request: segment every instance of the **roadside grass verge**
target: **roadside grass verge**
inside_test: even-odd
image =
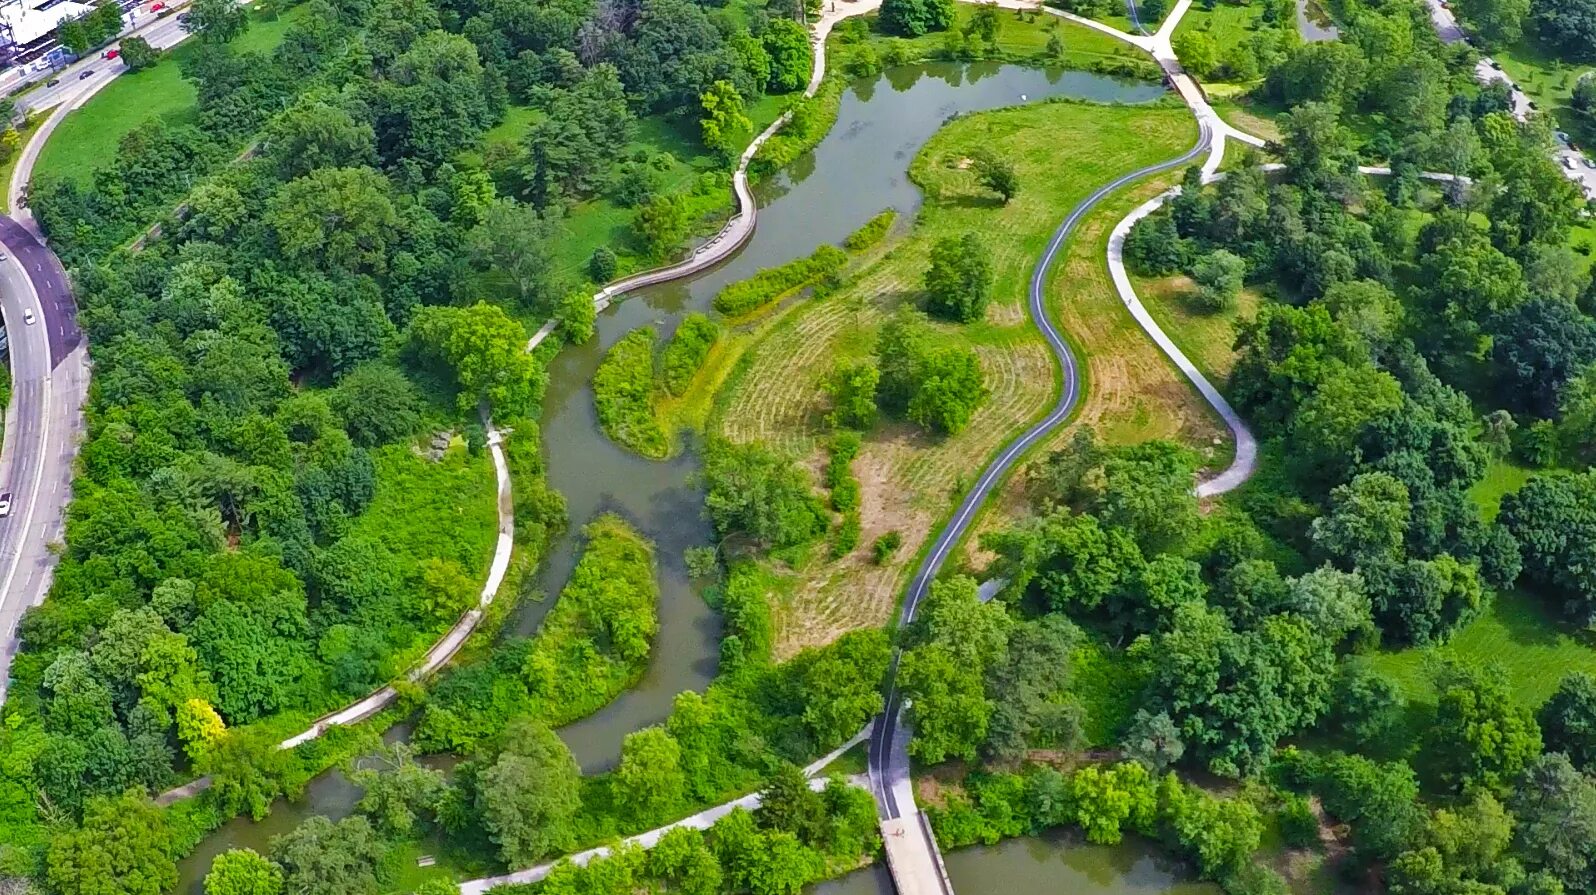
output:
[[[836,561],[817,554],[802,562],[795,592],[773,608],[780,657],[832,639],[848,630],[887,623],[913,562],[929,534],[996,451],[1052,404],[1059,376],[1044,342],[1024,311],[1030,272],[1063,214],[1097,187],[1122,173],[1176,155],[1195,140],[1195,126],[1185,108],[1171,102],[1142,106],[1106,106],[1074,102],[1050,102],[971,115],[952,122],[926,144],[909,170],[927,199],[909,230],[841,289],[824,298],[797,304],[757,334],[716,400],[708,429],[736,441],[758,440],[803,459],[818,475],[826,436],[824,382],[839,361],[862,359],[872,354],[877,328],[898,307],[919,303],[929,248],[940,238],[972,231],[982,234],[992,255],[994,297],[983,321],[965,326],[935,325],[941,338],[977,351],[991,395],[960,434],[938,439],[904,423],[883,420],[868,434],[853,467],[862,487],[860,548]],[[965,162],[977,147],[988,147],[1015,164],[1023,187],[1007,206],[979,186]],[[902,546],[880,566],[870,560],[868,546],[888,531],[902,532]],[[1125,315],[1110,291],[1087,312]],[[1101,246],[1090,255],[1102,267]]]
[[[68,113],[43,147],[34,167],[34,179],[65,178],[87,185],[95,168],[116,157],[122,138],[150,118],[160,118],[172,124],[192,123],[196,117],[197,94],[192,84],[182,77],[180,61],[194,54],[198,45],[193,41],[187,41],[167,51],[156,65],[144,71],[120,75],[78,109]],[[310,12],[310,5],[298,5],[271,19],[250,11],[250,28],[231,45],[236,52],[270,53],[279,44],[290,25]],[[119,60],[102,61],[103,66],[122,66]]]
[[[12,210],[9,205],[9,185],[14,171],[22,155],[22,148],[28,145],[34,135],[43,124],[48,113],[34,113],[25,125],[18,129],[19,142],[16,149],[0,166],[0,213],[10,214]]]

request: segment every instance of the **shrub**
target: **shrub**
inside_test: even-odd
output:
[[[872,247],[883,240],[895,222],[898,212],[894,209],[888,209],[875,216],[847,237],[843,244],[849,251],[858,251]]]
[[[714,309],[729,317],[746,315],[793,291],[816,284],[840,271],[847,261],[846,252],[834,246],[822,245],[812,255],[772,268],[762,270],[752,277],[726,286],[715,298],[713,303]]]
[[[654,412],[654,349],[656,334],[652,327],[642,327],[626,335],[609,350],[594,376],[593,383],[595,404],[600,425],[611,440],[646,457],[663,458],[669,454],[669,441]]]
[[[878,565],[882,564],[894,554],[901,545],[902,539],[901,533],[895,529],[879,536],[872,546],[872,554],[874,562]]]
[[[894,319],[883,330],[877,346],[880,374],[877,396],[881,406],[930,430],[954,435],[967,425],[975,409],[988,395],[976,354],[972,349],[958,345],[938,345],[938,335],[919,316],[910,314]]]
[[[976,233],[968,232],[960,236],[943,238],[932,247],[930,264],[923,279],[929,297],[928,308],[933,315],[944,319],[967,323],[980,319],[990,298],[993,276],[989,251]]]
[[[685,317],[663,351],[662,383],[666,391],[677,396],[684,394],[712,348],[720,336],[720,327],[705,315],[694,313]]]
[[[616,256],[612,250],[605,246],[597,246],[587,261],[587,269],[589,276],[595,283],[603,284],[608,282],[615,277],[617,271],[618,263]]]

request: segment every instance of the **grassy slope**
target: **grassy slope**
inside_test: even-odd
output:
[[[838,359],[869,355],[878,324],[897,306],[917,302],[928,249],[938,238],[973,230],[987,235],[996,274],[993,303],[981,324],[942,327],[946,339],[976,348],[992,394],[963,433],[946,439],[931,438],[898,423],[884,423],[869,435],[854,468],[863,488],[861,549],[835,563],[813,558],[802,571],[804,583],[775,610],[782,653],[829,640],[844,630],[881,624],[890,616],[913,558],[936,522],[997,448],[1043,412],[1055,395],[1057,373],[1051,358],[1024,310],[1025,287],[1032,267],[1061,216],[1097,186],[1128,170],[1176,155],[1193,141],[1196,127],[1180,106],[1120,107],[1050,103],[973,115],[950,124],[924,147],[912,169],[929,197],[910,233],[845,288],[823,300],[800,304],[759,337],[720,395],[711,428],[738,441],[760,439],[800,456],[817,458],[825,403],[821,384]],[[1015,162],[1024,188],[1010,206],[1002,206],[975,185],[973,175],[957,165],[978,146],[989,146]],[[1099,314],[1125,316],[1110,292],[1100,300],[1060,312],[1066,329]],[[866,559],[867,546],[881,533],[901,529],[905,544],[886,566],[875,566]]]
[[[30,122],[20,128],[18,150],[0,165],[0,184],[9,184],[13,172],[21,156],[21,147],[26,146],[36,132],[45,120],[46,114],[34,114]],[[0,213],[10,213],[8,189],[0,189]]]
[[[1590,634],[1574,632],[1554,619],[1537,597],[1519,591],[1498,596],[1489,612],[1465,626],[1443,647],[1381,654],[1372,660],[1375,667],[1394,678],[1410,701],[1433,704],[1435,695],[1427,669],[1430,656],[1449,654],[1474,667],[1498,662],[1506,669],[1516,698],[1524,705],[1539,706],[1555,689],[1563,674],[1581,670],[1596,674],[1596,645]]]
[[[178,61],[193,52],[197,44],[186,41],[173,48],[155,67],[117,78],[76,111],[71,112],[45,143],[33,170],[35,178],[68,177],[86,184],[96,168],[113,159],[124,136],[151,118],[162,118],[177,125],[194,121],[195,87],[183,78]],[[302,5],[291,8],[275,19],[262,19],[252,14],[249,28],[232,46],[240,52],[268,53],[280,43],[289,25],[309,12],[310,6]],[[103,65],[122,65],[117,60]]]

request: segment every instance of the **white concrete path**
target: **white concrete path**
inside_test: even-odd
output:
[[[756,792],[710,808],[670,824],[621,840],[619,846],[635,846],[645,849],[651,848],[670,831],[679,828],[706,830],[721,818],[739,808],[750,811],[757,809],[761,802],[761,794]],[[563,858],[509,874],[466,881],[460,885],[461,895],[479,895],[497,886],[534,883],[542,880],[558,864],[569,862],[583,867],[595,859],[609,856],[617,846],[599,846]],[[818,791],[828,782],[820,773],[852,748],[866,741],[874,725],[867,725],[864,729],[836,749],[804,768],[804,773],[810,780],[810,787]],[[865,784],[863,778],[849,780],[862,788]]]

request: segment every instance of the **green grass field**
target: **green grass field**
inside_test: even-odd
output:
[[[193,86],[182,78],[179,60],[194,51],[195,43],[186,42],[169,51],[158,64],[142,72],[125,74],[115,79],[80,108],[68,114],[44,146],[35,165],[34,179],[67,178],[87,184],[94,170],[115,158],[122,138],[149,118],[160,118],[176,124],[194,121],[196,96]],[[232,46],[240,52],[269,52],[280,43],[288,27],[311,8],[301,4],[270,20],[251,15],[251,26]],[[120,67],[122,63],[113,60],[101,64]]]
[[[1491,57],[1500,63],[1504,72],[1535,102],[1541,112],[1553,116],[1558,128],[1571,134],[1577,142],[1596,142],[1596,130],[1582,123],[1571,107],[1570,100],[1573,89],[1581,73],[1593,70],[1591,66],[1561,62],[1540,47],[1533,38],[1527,36],[1511,46],[1492,52]]]
[[[1262,7],[1227,3],[1219,3],[1209,10],[1202,2],[1193,5],[1182,19],[1175,32],[1175,36],[1197,31],[1206,31],[1212,36],[1221,50],[1233,44],[1249,40],[1252,34],[1261,27]]]
[[[823,381],[839,360],[862,357],[872,352],[875,330],[898,306],[918,303],[929,248],[940,238],[972,230],[983,235],[991,252],[994,275],[993,300],[982,321],[964,326],[938,325],[943,338],[976,350],[991,394],[962,433],[933,438],[903,424],[885,421],[869,434],[854,467],[862,485],[862,546],[891,529],[902,532],[903,545],[891,561],[877,567],[862,548],[836,562],[815,556],[800,569],[801,585],[775,612],[782,654],[829,640],[846,630],[881,625],[891,614],[910,564],[930,531],[993,453],[1050,404],[1058,384],[1055,364],[1023,308],[1027,280],[1037,257],[1063,215],[1096,187],[1126,171],[1180,154],[1195,138],[1195,125],[1186,109],[1172,102],[1146,106],[1112,106],[1053,101],[957,118],[931,139],[913,162],[910,173],[927,197],[908,234],[886,245],[880,261],[866,266],[847,286],[820,300],[799,303],[757,336],[718,395],[709,430],[739,441],[761,440],[801,458],[816,457],[825,432]],[[1060,321],[1094,365],[1101,356],[1116,370],[1121,344],[1103,345],[1075,331],[1077,323],[1091,332],[1118,330],[1120,323],[1097,323],[1101,317],[1121,318],[1124,326],[1136,328],[1111,291],[1087,300],[1073,292],[1072,275],[1061,270],[1050,289]],[[978,186],[966,160],[979,147],[991,148],[1015,164],[1023,187],[1007,206]],[[1174,371],[1143,342],[1179,402],[1196,396],[1173,382]],[[1099,378],[1116,389],[1137,389],[1105,368]],[[1118,395],[1089,390],[1085,406],[1105,398],[1117,406]],[[1095,248],[1086,263],[1107,272],[1102,248]]]
[[[9,214],[11,210],[9,206],[9,185],[12,175],[21,156],[21,152],[45,120],[46,116],[41,113],[31,116],[31,121],[18,130],[19,140],[16,151],[0,165],[0,212]]]
[[[1539,598],[1520,591],[1498,595],[1490,611],[1463,627],[1442,647],[1379,654],[1372,661],[1374,668],[1393,677],[1409,700],[1423,704],[1433,704],[1435,695],[1428,668],[1434,657],[1449,655],[1476,668],[1498,662],[1506,669],[1515,696],[1522,705],[1537,707],[1553,692],[1564,675],[1575,670],[1596,673],[1596,640],[1590,632],[1576,631],[1556,620]]]

